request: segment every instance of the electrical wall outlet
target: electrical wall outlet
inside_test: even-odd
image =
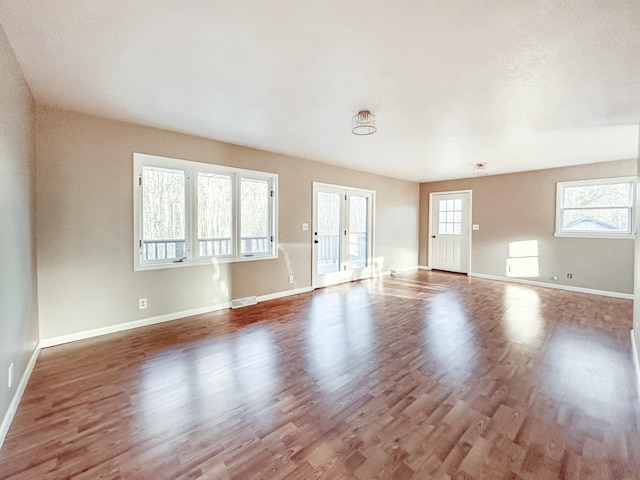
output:
[[[147,298],[142,298],[140,299],[139,300],[139,309],[146,309],[148,305],[148,303]]]
[[[12,362],[9,367],[8,370],[8,388],[11,388],[13,384],[13,377],[14,363]]]
[[[293,284],[294,282],[294,277],[295,276],[291,275],[289,277],[289,284]]]

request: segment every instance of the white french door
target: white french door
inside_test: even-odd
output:
[[[470,256],[470,223],[471,191],[461,191],[459,192],[435,193],[430,194],[431,215],[430,236],[430,267],[435,269],[463,273],[468,273]]]
[[[348,281],[369,278],[372,272],[371,266],[373,241],[372,234],[374,195],[372,191],[322,184],[313,182],[313,222],[312,267],[313,287],[317,288]]]

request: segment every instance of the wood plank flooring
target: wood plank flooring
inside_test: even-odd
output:
[[[490,281],[452,274],[420,271],[395,277],[347,284],[243,308],[203,315],[43,350],[0,454],[0,477],[15,479],[260,479],[640,479],[639,407],[630,344],[632,301]]]

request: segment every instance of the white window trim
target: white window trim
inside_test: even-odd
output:
[[[636,233],[635,214],[636,178],[632,176],[618,177],[598,179],[573,181],[557,182],[556,195],[556,224],[554,237],[578,238],[620,239],[636,239]],[[578,186],[603,185],[613,183],[630,183],[631,187],[631,194],[630,205],[619,206],[618,208],[628,208],[630,213],[629,225],[630,227],[628,232],[614,233],[597,233],[592,231],[574,232],[568,232],[562,231],[563,192],[565,187]],[[615,207],[601,207],[604,208],[617,208]]]
[[[140,153],[133,153],[133,210],[134,224],[133,245],[134,271],[142,271],[237,262],[254,261],[278,258],[278,174],[217,165]],[[186,257],[183,262],[169,261],[141,262],[142,220],[141,209],[142,205],[140,180],[144,165],[185,171],[185,209]],[[198,243],[197,174],[200,172],[232,176],[232,237],[234,244],[234,254],[227,256],[199,256]],[[273,237],[271,252],[264,254],[240,254],[240,223],[239,219],[240,209],[240,178],[251,178],[269,181],[274,194],[270,197],[269,206],[271,233]]]

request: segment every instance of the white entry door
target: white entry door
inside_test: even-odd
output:
[[[314,201],[313,206],[313,263],[312,267],[313,287],[317,288],[343,282],[371,277],[372,244],[373,192],[369,191],[314,183],[313,188]]]
[[[430,238],[431,268],[441,270],[463,273],[469,273],[470,221],[471,194],[468,190],[464,192],[434,193],[430,194],[431,215]]]

